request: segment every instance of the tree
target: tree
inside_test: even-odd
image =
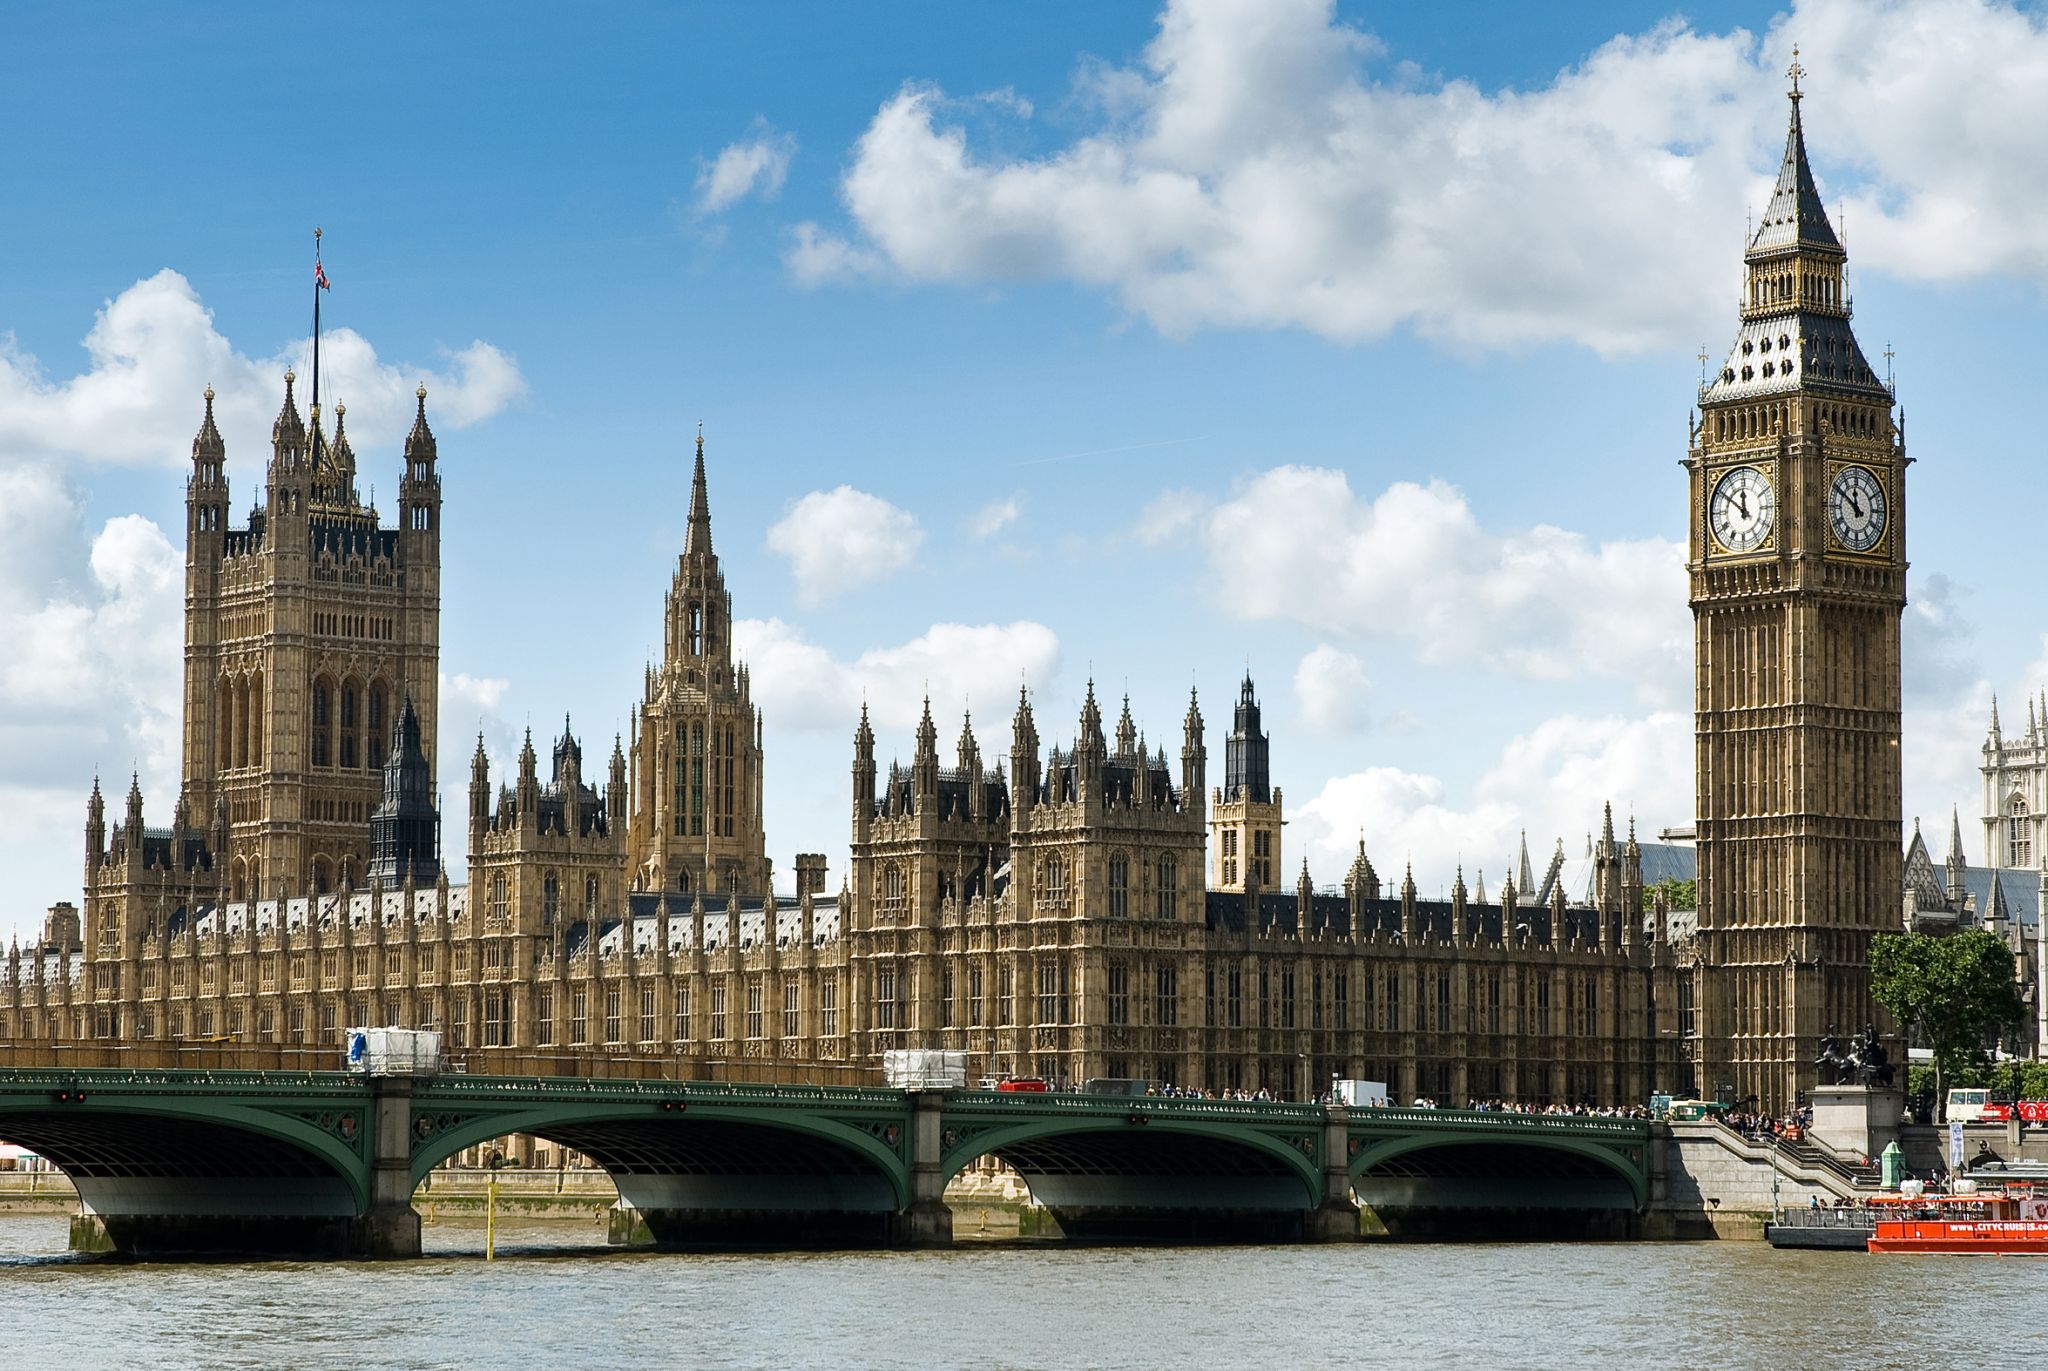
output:
[[[1918,933],[1880,934],[1872,941],[1872,994],[1897,1020],[1910,1041],[1917,1036],[1933,1053],[1937,1110],[1945,1106],[1945,1081],[1966,1075],[1978,1075],[1991,1069],[1987,1041],[2020,1021],[2025,1011],[2015,978],[2012,953],[1998,937],[1981,929],[1943,937]]]
[[[1653,884],[1646,893],[1653,897],[1660,893],[1666,896],[1668,907],[1674,910],[1689,910],[1697,908],[1697,885],[1695,880],[1667,877]]]

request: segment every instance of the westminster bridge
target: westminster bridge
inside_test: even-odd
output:
[[[952,1240],[945,1183],[980,1158],[995,1157],[1018,1172],[1071,1239],[1086,1241],[1344,1241],[1367,1235],[1634,1233],[1649,1203],[1648,1123],[1612,1118],[1169,1098],[451,1074],[412,1080],[330,1071],[0,1069],[0,1139],[32,1149],[70,1176],[86,1209],[87,1235],[133,1256],[215,1253],[409,1258],[421,1250],[414,1190],[446,1158],[495,1138],[523,1132],[581,1152],[603,1167],[652,1240],[671,1246],[925,1246]]]

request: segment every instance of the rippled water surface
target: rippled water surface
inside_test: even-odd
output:
[[[2048,1259],[1777,1253],[1758,1243],[1177,1249],[970,1248],[946,1253],[697,1256],[608,1253],[580,1223],[501,1227],[500,1261],[483,1263],[481,1229],[443,1224],[428,1228],[429,1258],[406,1264],[150,1265],[65,1256],[63,1219],[0,1218],[0,1368],[297,1368],[852,1367],[1099,1368],[1210,1367],[1256,1371],[1298,1366],[1979,1367],[2037,1364],[2048,1352],[2041,1314]]]

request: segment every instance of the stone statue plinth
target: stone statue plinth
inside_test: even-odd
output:
[[[1809,1092],[1813,1112],[1811,1132],[1815,1138],[1841,1152],[1854,1152],[1873,1157],[1879,1155],[1887,1143],[1898,1139],[1904,1114],[1905,1091],[1897,1086],[1818,1085]]]

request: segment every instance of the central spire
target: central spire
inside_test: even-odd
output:
[[[685,552],[706,557],[712,555],[712,547],[702,425],[699,421],[696,443],[695,459]]]
[[[1843,248],[1829,221],[1809,164],[1803,137],[1800,79],[1805,75],[1794,48],[1794,60],[1787,73],[1792,85],[1788,95],[1791,107],[1787,138],[1778,179],[1771,199],[1750,244],[1749,255],[1772,252],[1789,247],[1817,248],[1839,252]]]

